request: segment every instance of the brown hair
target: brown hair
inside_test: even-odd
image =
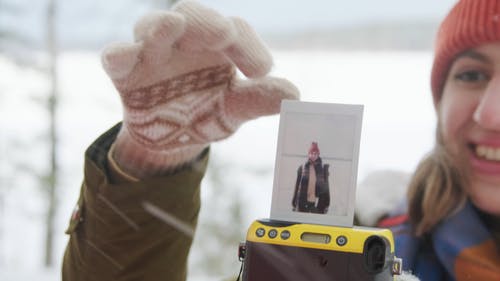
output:
[[[441,221],[452,214],[464,204],[466,200],[466,188],[467,176],[461,164],[462,161],[451,155],[444,145],[440,133],[440,126],[438,125],[436,136],[436,144],[434,148],[419,164],[410,181],[407,194],[408,198],[408,210],[410,221],[413,226],[413,231],[417,236],[421,236],[427,233]]]

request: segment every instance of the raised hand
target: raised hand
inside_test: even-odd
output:
[[[120,94],[124,107],[124,124],[115,143],[114,158],[125,172],[138,177],[151,176],[193,160],[210,142],[229,137],[244,121],[279,112],[281,99],[298,99],[298,91],[295,86],[286,80],[267,76],[272,66],[272,59],[267,49],[249,25],[243,19],[223,17],[216,12],[193,1],[182,1],[170,11],[155,12],[145,16],[134,27],[135,42],[110,46],[103,51],[101,62]],[[237,77],[237,68],[248,78],[242,80]]]

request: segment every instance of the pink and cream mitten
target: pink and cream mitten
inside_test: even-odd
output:
[[[192,160],[211,142],[223,139],[231,135],[241,123],[261,116],[278,113],[282,99],[297,99],[299,94],[295,86],[286,80],[267,76],[272,66],[272,56],[250,26],[243,19],[223,17],[216,12],[193,1],[181,1],[172,10],[152,13],[139,20],[134,29],[135,42],[110,46],[103,51],[101,62],[120,94],[124,109],[124,122],[113,148],[112,157],[126,174],[139,178],[160,174]],[[236,68],[248,78],[242,80],[237,77]]]

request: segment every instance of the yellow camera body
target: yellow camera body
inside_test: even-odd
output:
[[[356,227],[351,228],[267,220],[258,220],[253,222],[248,231],[245,243],[240,246],[240,258],[243,263],[242,281],[249,281],[366,281],[370,280],[383,281],[394,280],[394,275],[399,274],[401,269],[401,260],[394,257],[394,241],[391,231],[387,229]]]

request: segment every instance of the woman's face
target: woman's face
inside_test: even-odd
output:
[[[319,156],[319,153],[314,151],[313,152],[309,152],[309,159],[313,162],[317,160]]]
[[[438,108],[441,132],[444,144],[454,156],[464,159],[470,180],[470,184],[467,188],[468,194],[477,207],[488,213],[500,215],[500,43],[492,43],[469,50],[459,55],[452,65],[449,72]]]

